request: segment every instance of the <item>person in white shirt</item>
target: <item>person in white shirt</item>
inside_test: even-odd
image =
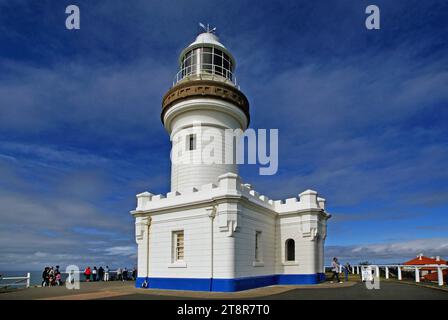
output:
[[[104,281],[109,281],[109,274],[110,270],[108,266],[106,266],[104,276]]]
[[[95,265],[92,271],[92,275],[94,283],[95,282],[97,281],[97,269]]]
[[[340,282],[339,276],[340,266],[337,258],[335,257],[334,256],[332,263],[332,270],[333,274],[330,280],[331,280],[331,284],[336,276],[336,280],[340,283],[344,283],[341,281]]]
[[[119,268],[117,270],[117,279],[115,280],[122,280],[122,270],[123,269]]]

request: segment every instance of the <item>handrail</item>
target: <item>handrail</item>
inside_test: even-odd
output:
[[[400,282],[402,279],[402,270],[407,271],[414,271],[415,275],[415,282],[418,283],[420,282],[420,269],[433,268],[433,270],[437,270],[437,281],[439,286],[444,286],[444,279],[443,270],[448,269],[448,264],[434,264],[416,265],[394,264],[371,264],[369,265],[350,265],[352,274],[360,274],[360,270],[367,267],[374,268],[375,275],[379,278],[380,268],[384,268],[385,272],[385,278],[389,280],[389,268],[397,268],[397,278]],[[327,268],[333,269],[333,266],[324,266],[324,273]],[[339,273],[343,273],[342,272],[343,265],[339,265]]]
[[[0,277],[0,287],[4,287],[6,288],[10,286],[18,286],[25,285],[27,289],[28,288],[30,287],[31,281],[31,273],[30,272],[26,273],[26,276],[20,277],[22,276],[6,277]],[[78,271],[74,271],[70,272],[61,271],[60,273],[62,274],[66,274],[70,276],[70,274],[79,273],[80,275],[84,273],[83,269]],[[18,281],[10,283],[1,283],[4,280],[18,280]],[[112,270],[108,272],[111,273],[119,273],[115,270],[112,271]],[[27,281],[24,283],[22,282]]]
[[[213,64],[202,63],[185,67],[178,71],[173,81],[173,86],[179,82],[185,79],[190,79],[196,77],[210,79],[216,79],[221,81],[230,82],[234,85],[238,87],[236,77],[232,71],[221,66]]]
[[[30,287],[31,275],[29,272],[23,277],[0,277],[0,282],[2,281],[3,280],[20,280],[13,283],[6,283],[3,285],[0,283],[0,288],[1,287],[16,286],[25,285],[27,289],[28,288]],[[26,282],[24,283],[20,283],[24,281],[25,280]]]

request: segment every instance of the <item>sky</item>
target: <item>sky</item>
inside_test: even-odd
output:
[[[296,196],[305,189],[314,189],[327,200],[327,210],[331,215],[326,243],[326,264],[332,256],[338,256],[341,261],[383,263],[403,262],[420,254],[448,257],[448,107],[448,3],[444,1],[335,0],[331,1],[166,1],[0,0],[0,270],[39,270],[48,265],[105,265],[131,268],[137,263],[133,219],[129,212],[136,207],[135,194],[146,191],[156,194],[169,192],[170,164],[170,140],[160,121],[161,98],[171,85],[178,68],[177,55],[198,35],[198,21],[216,26],[219,39],[233,54],[237,62],[236,77],[251,106],[251,128],[279,129],[279,170],[275,176],[260,176],[256,165],[242,165],[239,174],[259,192],[277,200]],[[65,8],[72,3],[78,5],[81,13],[81,30],[65,29]],[[375,3],[381,12],[381,30],[366,30],[365,7]]]

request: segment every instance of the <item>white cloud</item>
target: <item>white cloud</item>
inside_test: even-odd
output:
[[[113,247],[107,248],[104,250],[106,255],[110,255],[129,256],[134,256],[136,253],[136,247],[134,246],[116,246],[118,247]]]

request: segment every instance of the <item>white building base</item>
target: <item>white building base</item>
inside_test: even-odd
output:
[[[138,276],[136,287],[183,290],[217,291],[230,292],[277,284],[314,284],[324,279],[324,243],[326,236],[326,223],[330,216],[325,210],[325,200],[318,197],[316,191],[308,190],[300,194],[298,199],[292,198],[285,201],[273,201],[251,189],[250,185],[242,184],[238,175],[230,173],[219,176],[218,185],[210,184],[180,192],[170,192],[165,196],[159,195],[155,196],[147,192],[137,195],[138,203],[136,210],[131,212],[136,219],[136,241],[138,245]],[[182,260],[177,259],[174,235],[178,232],[183,232],[183,253]],[[294,242],[294,248],[290,245],[288,255],[286,243],[292,244],[291,238]]]

